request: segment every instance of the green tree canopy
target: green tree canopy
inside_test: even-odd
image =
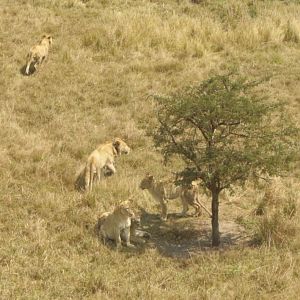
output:
[[[183,89],[169,96],[156,96],[158,125],[153,137],[156,145],[161,151],[166,161],[174,155],[179,156],[185,163],[185,168],[178,171],[179,184],[185,184],[200,178],[203,184],[212,194],[212,222],[213,232],[212,237],[214,246],[219,245],[218,211],[218,202],[219,194],[224,188],[229,188],[234,184],[242,184],[252,175],[264,174],[273,175],[279,175],[284,171],[288,171],[292,166],[299,152],[299,146],[298,142],[299,130],[291,122],[284,108],[283,103],[272,101],[260,95],[256,88],[260,83],[255,81],[251,82],[240,76],[230,74],[228,75],[216,76],[204,81],[200,85]]]

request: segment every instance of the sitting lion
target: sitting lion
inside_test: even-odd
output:
[[[115,162],[115,156],[121,155],[123,153],[128,154],[131,150],[125,142],[119,138],[115,138],[112,142],[108,142],[104,144],[99,145],[96,150],[93,151],[88,158],[85,167],[81,169],[76,179],[75,186],[78,190],[83,189],[86,191],[91,191],[93,186],[94,181],[99,183],[101,176],[101,172],[104,172],[104,174],[111,175],[115,173],[116,171],[114,164]]]
[[[96,226],[98,230],[97,230],[101,235],[104,245],[107,239],[114,240],[118,249],[121,245],[121,241],[123,240],[127,247],[135,247],[131,242],[130,237],[132,220],[135,216],[133,211],[130,209],[128,200],[124,202],[114,208],[113,212],[106,212],[101,215]]]
[[[31,64],[34,63],[34,67],[36,71],[37,70],[37,66],[42,64],[43,60],[47,59],[49,48],[53,41],[53,39],[51,35],[43,35],[42,39],[39,44],[36,45],[31,48],[27,57],[28,57],[26,65],[26,70],[25,72],[28,76]]]
[[[141,238],[150,238],[151,236],[148,232],[138,229],[141,225],[141,221],[139,216],[133,216],[132,218],[131,216],[130,235],[130,241],[134,243],[144,244],[145,240]],[[113,213],[110,212],[106,212],[102,214],[101,214],[96,225],[95,229],[97,234],[101,233],[101,227],[108,216],[109,216]],[[121,241],[125,241],[126,243],[127,237],[127,231],[123,230],[121,230],[120,237],[121,237]],[[110,238],[113,239],[114,241],[114,238]]]
[[[160,203],[161,207],[161,216],[162,220],[167,220],[167,207],[166,203],[168,199],[169,200],[179,198],[181,199],[183,208],[180,215],[184,216],[186,215],[190,205],[194,207],[195,211],[195,215],[197,216],[201,214],[201,207],[203,207],[199,200],[199,190],[197,184],[193,183],[190,187],[186,187],[176,186],[175,184],[162,181],[156,181],[153,176],[148,174],[145,178],[141,181],[140,186],[141,189],[147,189],[154,199]]]

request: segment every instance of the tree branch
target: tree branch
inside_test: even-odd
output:
[[[181,153],[187,158],[194,163],[197,168],[198,171],[201,172],[201,169],[198,164],[196,160],[192,158],[182,146],[178,144],[175,138],[169,129],[169,127],[165,125],[161,119],[159,117],[158,120],[161,125],[167,132],[171,139],[173,143],[176,147],[177,148],[179,153]]]
[[[190,118],[186,118],[187,122],[188,121],[198,128],[202,134],[206,141],[208,141],[208,139],[209,139],[207,135],[204,131],[194,120]]]
[[[230,122],[222,121],[218,123],[218,126],[226,125],[227,126],[239,125],[241,123],[240,119],[239,121],[234,121]]]

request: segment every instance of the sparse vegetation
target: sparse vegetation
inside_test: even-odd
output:
[[[224,190],[220,195],[220,227],[222,246],[219,251],[209,251],[210,219],[204,215],[198,219],[172,217],[165,223],[158,222],[159,207],[137,187],[147,171],[158,177],[163,177],[181,168],[181,162],[175,159],[170,168],[163,166],[161,156],[154,148],[152,141],[145,133],[145,129],[155,125],[154,105],[149,95],[166,94],[189,85],[194,85],[215,74],[234,67],[251,81],[272,74],[272,80],[262,83],[258,92],[277,101],[286,103],[292,119],[299,123],[300,106],[299,90],[300,58],[298,38],[300,5],[295,1],[252,1],[102,0],[79,1],[71,0],[2,0],[0,6],[0,84],[1,94],[0,121],[1,125],[0,166],[1,183],[0,200],[0,299],[7,299],[210,299],[257,298],[298,299],[300,270],[299,241],[299,166],[286,178],[276,181],[275,186],[282,184],[281,195],[278,199],[285,207],[280,206],[280,225],[271,231],[272,220],[263,222],[271,213],[257,216],[252,213],[264,197],[268,184],[260,182],[257,188],[247,182],[244,187],[234,187],[234,195]],[[102,245],[94,233],[94,227],[101,212],[110,210],[117,203],[133,196],[134,206],[144,208],[148,213],[143,220],[152,236],[151,242],[135,251],[115,251]],[[75,173],[98,144],[116,136],[123,137],[132,149],[132,154],[117,161],[117,174],[107,179],[89,195],[84,196],[74,190]],[[53,43],[48,59],[36,74],[24,76],[22,72],[29,49],[45,33],[53,35]],[[252,247],[241,241],[243,236],[258,236],[261,245]],[[177,202],[170,204],[170,213],[180,210]],[[246,230],[241,233],[235,219],[240,219]],[[207,203],[208,197],[203,193],[203,201]]]

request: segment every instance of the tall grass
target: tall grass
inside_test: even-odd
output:
[[[265,197],[265,186],[261,189],[250,185],[240,190],[234,195],[226,194],[220,203],[221,225],[233,224],[236,217],[247,217],[257,206],[258,202],[278,198],[279,211],[277,205],[266,205],[264,214],[250,220],[264,245],[251,248],[232,239],[229,246],[218,251],[207,251],[204,245],[209,241],[210,220],[204,216],[199,219],[171,219],[165,224],[147,223],[155,238],[144,247],[133,251],[124,250],[118,252],[101,244],[94,233],[94,226],[100,213],[109,210],[118,202],[132,197],[135,209],[141,207],[152,215],[160,212],[152,198],[138,188],[139,182],[147,171],[158,177],[169,177],[176,168],[176,161],[169,167],[164,166],[145,130],[153,123],[153,104],[149,95],[164,94],[207,78],[210,73],[234,67],[251,79],[272,74],[272,79],[263,85],[261,92],[288,103],[295,119],[299,119],[299,30],[298,19],[300,8],[294,1],[220,1],[92,0],[88,1],[66,0],[2,0],[0,6],[0,102],[0,183],[0,298],[7,299],[157,299],[204,299],[261,298],[296,299],[298,295],[299,276],[298,233],[296,225],[299,217],[298,201],[299,189],[298,182],[288,178],[278,195],[274,184],[271,196]],[[74,190],[75,174],[98,144],[117,136],[125,139],[132,148],[132,153],[117,160],[117,175],[106,179],[88,196]],[[37,74],[25,77],[22,72],[28,50],[46,32],[52,33],[54,40],[48,60]],[[177,250],[187,246],[189,255],[179,259],[170,252],[175,246]],[[224,228],[221,238],[226,241],[236,234],[233,230],[227,233]],[[171,214],[180,210],[180,202],[169,204]],[[174,228],[183,235],[182,240],[174,238]],[[252,227],[244,235],[253,234]],[[202,199],[205,203],[208,199],[203,193]],[[278,247],[265,247],[274,244]]]
[[[299,220],[297,212],[298,206],[298,194],[297,187],[293,184],[286,185],[282,180],[275,178],[272,182],[266,189],[263,197],[259,202],[255,211],[256,215],[261,216],[257,219],[256,238],[260,243],[264,243],[269,246],[286,246],[293,243],[299,229]]]

